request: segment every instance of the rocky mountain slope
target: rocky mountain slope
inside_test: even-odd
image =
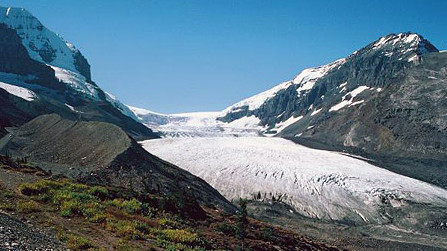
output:
[[[95,122],[75,121],[64,119],[55,114],[40,116],[23,125],[8,136],[9,141],[2,150],[14,158],[25,158],[53,174],[59,174],[91,183],[108,185],[126,188],[138,193],[159,193],[166,194],[185,193],[192,196],[198,201],[207,205],[214,206],[230,211],[234,208],[224,197],[204,181],[179,168],[148,153],[133,139],[126,134],[123,130],[112,124],[101,122]]]
[[[348,56],[327,65],[304,70],[292,80],[281,84],[269,90],[237,103],[224,110],[224,114],[220,117],[220,121],[232,121],[247,116],[254,115],[260,120],[260,124],[269,126],[270,133],[275,133],[275,124],[288,120],[293,114],[295,118],[301,115],[316,114],[322,104],[329,102],[333,105],[339,104],[342,97],[348,97],[347,93],[353,98],[364,90],[364,86],[372,88],[382,88],[390,84],[392,80],[404,70],[418,64],[421,60],[420,55],[439,51],[420,35],[411,33],[401,33],[397,35],[393,34],[383,37]],[[340,110],[343,106],[335,107],[331,111]],[[359,104],[345,104],[354,106]],[[360,87],[356,92],[350,93]]]
[[[0,127],[17,126],[26,122],[39,115],[50,113],[56,113],[67,118],[94,121],[102,121],[112,123],[121,127],[129,134],[138,139],[145,139],[158,137],[152,131],[138,122],[131,111],[113,96],[105,92],[94,83],[90,71],[90,66],[85,58],[78,49],[42,25],[38,19],[24,9],[18,8],[6,8],[0,7],[0,94],[1,98],[0,115]]]
[[[395,172],[427,181],[443,187],[447,186],[446,124],[445,112],[447,108],[443,98],[447,90],[446,83],[447,56],[445,52],[440,52],[428,41],[418,34],[410,33],[401,33],[385,36],[344,58],[324,66],[304,70],[292,80],[281,84],[265,92],[237,103],[223,111],[218,120],[228,122],[250,119],[258,121],[258,125],[264,128],[261,132],[265,135],[284,137],[309,146],[340,151],[349,151],[376,160],[378,164]]]

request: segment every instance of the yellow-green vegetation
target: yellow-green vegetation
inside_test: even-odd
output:
[[[196,233],[192,233],[182,229],[163,229],[165,230],[161,230],[161,233],[165,239],[171,241],[181,243],[190,244],[198,241],[198,236]]]
[[[57,237],[62,241],[66,243],[67,247],[68,248],[72,250],[94,250],[96,249],[94,245],[92,244],[90,240],[86,239],[86,238],[75,234],[69,233],[64,233],[60,231]]]
[[[90,186],[70,181],[66,179],[56,180],[47,180],[43,179],[33,183],[25,183],[20,185],[18,189],[20,194],[29,200],[20,202],[21,211],[30,210],[30,211],[39,210],[41,204],[65,218],[82,218],[90,222],[101,224],[105,229],[114,233],[124,241],[119,245],[125,247],[126,240],[152,240],[162,248],[176,250],[194,250],[195,246],[201,243],[199,236],[190,230],[182,229],[183,224],[181,219],[152,207],[148,204],[132,197],[127,198],[123,196],[112,195],[107,188],[99,186]],[[61,234],[60,238],[71,248],[75,250],[94,248],[92,244],[85,238],[75,235]]]
[[[177,229],[181,227],[181,223],[180,225],[181,219],[176,219],[172,217],[160,217],[162,218],[158,219],[158,223],[164,228],[169,229]]]
[[[118,198],[111,201],[110,204],[120,209],[129,214],[142,213],[143,211],[147,211],[149,208],[143,203],[133,198],[130,200],[126,200]]]
[[[37,203],[37,202],[30,200],[19,200],[16,204],[16,210],[22,213],[27,213],[38,212],[42,209],[40,209],[40,204]]]
[[[30,200],[24,200],[20,199],[22,200],[16,200],[6,201],[0,200],[3,203],[0,203],[0,209],[8,211],[17,211],[21,213],[29,213],[42,211],[41,210],[40,204],[34,201]],[[14,194],[10,192],[4,192],[1,197],[6,198],[10,198],[10,199],[14,197]]]
[[[148,232],[149,234],[148,227],[145,223],[135,220],[121,220],[117,219],[114,217],[109,217],[107,220],[106,229],[114,232],[118,234],[119,236],[124,237],[130,239],[144,239],[145,235],[146,237]]]

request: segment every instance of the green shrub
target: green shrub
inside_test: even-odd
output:
[[[139,250],[135,248],[127,241],[127,240],[119,239],[114,245],[116,250],[119,251],[130,251]]]
[[[150,233],[150,228],[146,223],[138,221],[136,221],[135,224],[135,229],[142,233],[146,234]]]
[[[12,191],[8,190],[1,190],[1,196],[5,198],[14,198],[16,194]]]
[[[52,191],[52,202],[56,204],[63,202],[63,201],[72,200],[78,201],[80,203],[87,203],[96,199],[91,195],[87,193],[69,190],[70,189],[60,189],[62,190]]]
[[[16,206],[12,203],[1,203],[0,205],[0,209],[8,211],[12,211],[16,210]]]
[[[20,193],[28,196],[32,196],[30,201],[22,202],[21,207],[21,211],[30,210],[28,211],[38,210],[40,205],[47,203],[44,208],[52,210],[59,213],[62,217],[71,217],[80,216],[93,223],[102,223],[107,230],[115,233],[119,236],[129,240],[138,240],[150,238],[157,238],[164,241],[163,248],[175,250],[193,250],[188,246],[201,244],[198,234],[180,228],[185,228],[180,216],[176,217],[167,213],[159,213],[157,217],[162,219],[156,220],[151,220],[147,217],[153,217],[157,211],[148,204],[142,202],[135,198],[127,199],[120,198],[110,199],[109,189],[99,186],[89,186],[82,184],[74,183],[67,180],[41,180],[37,182],[28,184],[21,184],[19,188]],[[93,246],[89,240],[83,237],[69,234],[64,234],[60,236],[70,249],[76,250],[89,249],[93,249]],[[115,247],[116,249],[125,250],[130,246],[123,244]],[[161,229],[155,229],[154,227],[161,227]]]
[[[236,234],[236,230],[235,226],[230,225],[226,223],[225,223],[218,225],[216,228],[216,230],[223,233],[227,235],[234,236]]]
[[[161,238],[157,238],[156,243],[155,243],[158,247],[162,247],[164,250],[169,251],[190,251],[194,250],[183,244],[179,243],[175,243],[165,240]]]
[[[104,187],[98,186],[94,186],[88,189],[88,193],[102,200],[104,200],[109,197],[109,190]]]
[[[74,215],[81,215],[82,211],[81,212],[82,205],[79,201],[75,200],[65,200],[67,201],[62,201],[60,208],[61,215],[66,217],[70,217]]]
[[[83,208],[82,209],[82,213],[88,221],[96,223],[102,223],[106,221],[107,217],[102,207],[103,206],[98,204],[96,208],[95,205],[97,204],[90,204]]]

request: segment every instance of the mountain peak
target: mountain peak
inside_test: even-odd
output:
[[[438,52],[439,50],[434,46],[420,34],[409,32],[405,33],[394,34],[394,33],[382,37],[374,42],[373,43],[373,48],[377,49],[386,46],[392,46],[401,45],[399,46],[405,45],[411,48],[417,48],[420,53],[423,54],[431,52]]]
[[[439,50],[420,34],[411,32],[406,32],[402,33],[397,34],[393,33],[381,37],[375,41],[371,43],[365,47],[353,53],[348,57],[357,57],[361,55],[370,55],[380,56],[380,55],[400,61],[406,61],[416,63],[420,62],[420,56],[424,54],[435,52],[439,52]]]
[[[34,16],[30,12],[23,8],[5,7],[0,7],[0,22],[15,30],[18,36],[22,39],[22,43],[27,50],[31,58],[42,63],[61,68],[82,74],[87,80],[91,80],[90,70],[90,66],[87,61],[77,49],[71,44],[66,41],[61,37],[48,29]]]
[[[421,54],[432,52],[439,52],[439,50],[421,35],[416,33],[408,32],[404,33],[400,33],[396,34],[393,33],[382,37],[372,43],[373,49],[377,49],[385,47],[406,47],[406,49],[415,49]]]
[[[0,14],[5,16],[7,17],[11,16],[12,17],[31,17],[35,18],[30,12],[23,8],[13,7],[0,7]]]

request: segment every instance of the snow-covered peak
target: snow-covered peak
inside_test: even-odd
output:
[[[387,45],[394,45],[398,43],[403,43],[412,45],[416,45],[421,41],[424,39],[419,35],[414,33],[400,33],[398,34],[391,34],[380,38],[376,41],[374,42],[373,46],[375,49],[380,48]]]
[[[391,34],[380,38],[361,50],[353,52],[349,57],[337,60],[329,64],[318,67],[305,69],[294,78],[293,80],[284,82],[268,90],[241,101],[229,107],[222,112],[222,117],[229,113],[234,113],[246,110],[251,111],[255,110],[262,106],[266,101],[275,96],[278,91],[285,89],[292,85],[298,85],[297,91],[299,96],[301,93],[312,89],[317,81],[329,73],[330,71],[340,67],[345,63],[347,59],[356,56],[361,56],[365,53],[374,53],[378,52],[390,57],[395,56],[397,60],[403,60],[411,62],[417,62],[419,55],[431,52],[438,52],[438,50],[428,41],[418,34],[414,33],[401,33],[397,34]]]
[[[29,12],[22,8],[0,7],[0,22],[5,24],[10,28],[14,29],[22,40],[22,43],[27,50],[31,58],[37,61],[74,72],[79,72],[89,79],[89,65],[86,71],[86,67],[78,65],[84,63],[76,57],[82,57],[77,49],[71,44],[65,41],[60,36],[46,28],[40,21]]]
[[[368,46],[363,49],[365,50],[380,51],[386,56],[391,57],[395,54],[399,60],[405,60],[411,62],[416,61],[416,56],[432,52],[439,52],[439,50],[435,47],[427,40],[420,35],[415,33],[400,33],[398,34],[391,34],[382,37],[372,43]]]

